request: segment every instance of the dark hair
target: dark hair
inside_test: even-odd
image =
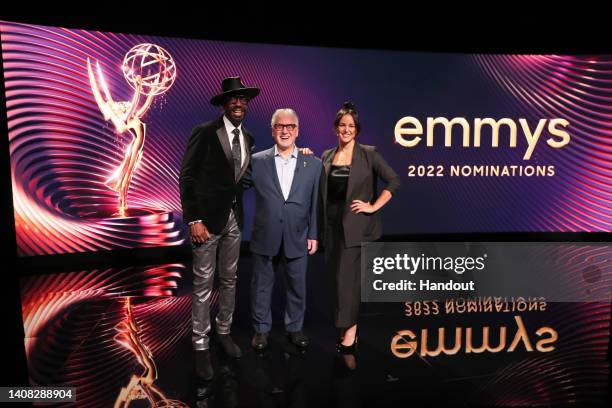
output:
[[[334,130],[338,127],[341,120],[344,115],[351,115],[355,124],[356,131],[356,135],[360,134],[361,126],[359,120],[358,114],[353,103],[351,101],[347,101],[343,103],[343,104],[341,109],[337,112],[336,117],[334,121]]]

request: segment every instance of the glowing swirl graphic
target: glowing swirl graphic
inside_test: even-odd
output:
[[[532,222],[536,229],[547,231],[612,231],[612,212],[610,204],[612,200],[612,129],[610,125],[612,116],[612,86],[609,78],[612,72],[612,59],[608,56],[504,55],[478,55],[473,57],[475,62],[498,88],[500,96],[528,118],[535,121],[540,118],[561,117],[571,122],[572,148],[548,153],[553,155],[559,169],[558,177],[561,181],[547,197],[549,204],[547,217],[539,217]],[[550,158],[544,150],[536,154],[543,161]]]
[[[104,46],[97,46],[88,39],[89,34],[55,28],[0,22],[6,99],[14,213],[18,255],[25,256],[162,246],[173,246],[183,244],[186,232],[181,220],[181,208],[178,190],[178,165],[183,148],[181,135],[186,132],[165,119],[184,107],[179,97],[162,110],[168,93],[156,96],[146,114],[155,122],[154,132],[148,131],[138,170],[131,176],[129,200],[130,209],[125,217],[117,217],[117,194],[105,183],[125,159],[125,149],[134,137],[131,131],[118,133],[114,123],[104,121],[98,104],[93,96],[87,65],[88,57],[95,75],[97,65],[105,74],[104,82],[117,101],[132,101],[134,90],[126,82],[121,66],[127,51],[134,45],[148,42],[142,38],[131,37],[126,41],[114,33],[104,37]],[[146,79],[161,69],[175,72],[168,60],[154,71],[155,64],[148,64],[142,59]],[[147,79],[143,84],[158,83],[161,89],[178,86],[160,75],[158,79]],[[144,92],[151,92],[151,86],[143,85]],[[141,106],[147,97],[140,94]],[[107,97],[100,86],[100,96]],[[151,48],[152,53],[160,50]]]

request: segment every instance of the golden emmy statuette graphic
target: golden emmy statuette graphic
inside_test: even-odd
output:
[[[126,297],[124,305],[125,319],[116,326],[117,333],[114,339],[120,344],[132,352],[135,356],[138,362],[144,369],[140,375],[133,374],[131,377],[127,386],[122,388],[114,404],[114,408],[127,408],[131,404],[140,400],[146,400],[149,407],[168,408],[172,407],[177,408],[187,407],[187,405],[181,401],[169,399],[155,383],[158,378],[158,372],[151,351],[143,342],[141,336],[142,332],[133,314],[130,297]]]
[[[165,93],[173,84],[176,78],[176,66],[170,54],[163,48],[154,44],[142,43],[129,50],[123,60],[122,67],[123,75],[134,92],[133,96],[130,101],[115,101],[112,97],[98,60],[95,64],[95,70],[89,57],[87,63],[88,74],[92,92],[98,106],[106,121],[111,121],[115,128],[117,133],[122,134],[127,131],[132,137],[124,152],[123,160],[109,178],[105,181],[105,185],[118,194],[119,201],[117,215],[122,217],[127,216],[128,203],[127,198],[131,180],[142,156],[146,134],[147,126],[141,120],[150,107],[155,96]]]

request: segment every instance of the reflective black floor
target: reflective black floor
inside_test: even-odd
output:
[[[151,406],[151,400],[160,406],[237,407],[325,407],[432,406],[608,406],[610,304],[549,304],[546,312],[520,312],[527,339],[519,338],[517,350],[507,350],[516,335],[516,313],[473,313],[406,316],[404,304],[361,304],[358,350],[355,355],[340,355],[334,350],[338,335],[333,325],[331,299],[322,253],[310,258],[308,277],[308,299],[304,330],[312,342],[306,350],[295,347],[285,338],[283,325],[284,285],[281,270],[277,276],[272,308],[274,324],[268,349],[259,354],[249,347],[252,335],[250,301],[251,257],[247,254],[240,258],[236,306],[232,335],[243,351],[243,357],[237,360],[226,357],[213,341],[211,348],[216,377],[208,383],[197,380],[192,372],[194,359],[190,341],[191,277],[190,264],[182,263],[73,272],[22,278],[21,289],[26,349],[31,383],[35,385],[76,385],[79,406]],[[410,330],[431,351],[440,346],[450,349],[458,344],[454,334],[456,329],[481,331],[484,325],[499,334],[501,326],[506,327],[503,341],[497,333],[491,337],[491,344],[507,344],[503,350],[493,353],[466,352],[465,339],[454,352],[423,356],[417,352],[407,358],[398,358],[390,351],[394,336],[401,330]],[[547,353],[530,352],[523,341],[536,345],[538,327],[551,326],[559,333],[555,351]],[[482,336],[476,335],[475,345],[483,344]],[[148,378],[142,373],[156,372]]]
[[[389,375],[376,366],[377,354],[360,336],[358,352],[354,354],[339,355],[334,348],[339,334],[333,325],[331,299],[322,254],[310,258],[308,281],[308,303],[304,329],[311,341],[309,347],[303,349],[295,346],[286,337],[283,325],[284,301],[284,284],[282,271],[278,271],[272,307],[274,324],[267,350],[258,353],[249,346],[253,333],[249,308],[250,257],[246,256],[241,259],[236,311],[233,324],[232,335],[243,351],[243,357],[237,360],[226,357],[222,350],[212,341],[213,363],[216,375],[212,383],[206,383],[191,377],[190,396],[183,400],[193,406],[248,407],[291,407],[368,406],[380,404],[389,400],[385,395],[390,384],[399,384],[400,379]],[[187,340],[183,347],[191,349]],[[160,383],[163,375],[160,369]]]

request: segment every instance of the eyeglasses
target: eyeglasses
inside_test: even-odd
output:
[[[290,131],[296,130],[297,126],[296,124],[274,124],[273,126],[274,130],[278,131],[282,131],[284,127],[285,128]]]
[[[250,99],[248,96],[244,95],[233,95],[235,96],[231,96],[228,101],[230,103],[234,103],[238,101],[239,101],[242,103],[247,103]]]

